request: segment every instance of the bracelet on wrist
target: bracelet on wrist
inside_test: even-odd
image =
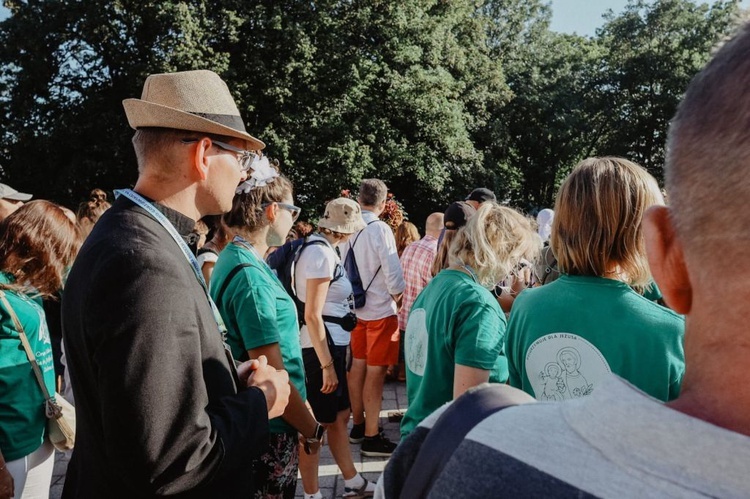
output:
[[[324,370],[334,365],[334,360],[335,359],[331,358],[330,362],[324,365],[321,365],[321,370]]]

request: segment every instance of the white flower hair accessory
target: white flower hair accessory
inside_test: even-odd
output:
[[[238,186],[236,190],[236,194],[244,194],[249,193],[252,189],[265,186],[274,181],[280,175],[277,169],[272,166],[266,156],[263,156],[259,158],[257,156],[251,165],[252,172],[247,179]]]

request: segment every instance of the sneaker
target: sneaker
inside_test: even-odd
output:
[[[365,426],[364,422],[360,424],[353,424],[349,437],[349,442],[353,444],[360,444],[364,440]]]
[[[361,455],[369,457],[390,457],[397,445],[389,440],[383,433],[379,433],[376,437],[365,437],[362,443],[361,450]]]
[[[342,497],[346,498],[355,499],[361,499],[370,498],[374,496],[374,486],[367,479],[363,477],[364,483],[361,487],[357,488],[353,488],[345,487]]]
[[[353,444],[361,444],[365,437],[365,422],[360,424],[353,424],[349,437],[349,442]],[[379,425],[378,430],[379,433],[383,433],[383,427]]]

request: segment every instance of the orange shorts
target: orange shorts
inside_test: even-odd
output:
[[[378,320],[369,321],[358,319],[357,325],[351,333],[351,350],[353,359],[365,359],[368,366],[386,366],[398,364],[399,344],[398,316],[394,315]]]

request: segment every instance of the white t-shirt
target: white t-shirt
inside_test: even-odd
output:
[[[338,256],[332,246],[322,236],[310,235],[309,240],[320,240],[326,242],[326,245],[314,244],[308,246],[303,250],[295,267],[295,283],[297,295],[302,302],[306,302],[306,279],[330,278],[334,277],[334,271],[343,273],[342,277],[330,283],[322,314],[335,317],[345,317],[349,312],[349,297],[352,293],[352,287]],[[345,331],[340,325],[325,322],[335,345],[344,346],[350,344],[350,332]],[[313,348],[306,325],[303,325],[300,332],[301,348]]]

